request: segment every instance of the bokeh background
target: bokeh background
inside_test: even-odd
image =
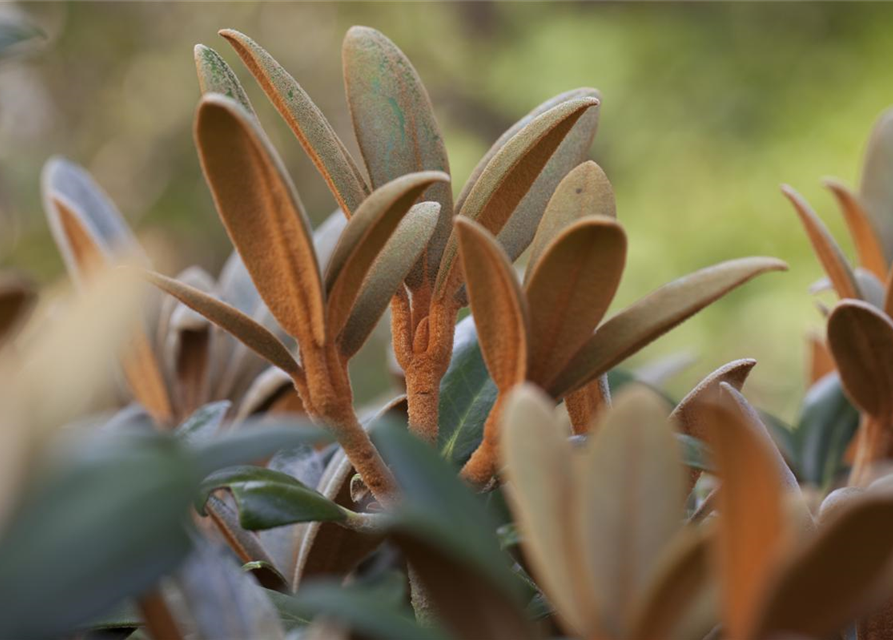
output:
[[[790,262],[791,271],[759,278],[647,349],[631,365],[685,351],[699,359],[671,382],[671,390],[680,394],[713,368],[735,357],[754,357],[761,361],[749,383],[751,396],[762,406],[790,420],[803,392],[805,332],[822,326],[807,287],[821,275],[796,217],[778,190],[781,182],[791,183],[810,199],[848,252],[852,250],[836,208],[819,180],[828,174],[856,184],[867,135],[878,113],[893,102],[893,4],[739,4],[337,3],[5,3],[0,12],[24,14],[46,31],[46,40],[0,65],[0,266],[22,269],[48,285],[64,277],[41,210],[38,184],[41,165],[58,152],[88,167],[169,272],[196,263],[215,273],[231,249],[202,180],[191,138],[191,122],[198,94],[192,59],[192,45],[200,42],[216,48],[240,75],[265,126],[290,169],[311,217],[318,223],[334,208],[333,200],[296,141],[216,31],[224,27],[238,28],[263,44],[307,90],[354,151],[340,73],[340,44],[347,27],[360,23],[381,29],[409,55],[429,90],[447,143],[456,192],[493,139],[531,108],[554,94],[579,86],[596,86],[603,94],[601,124],[592,152],[616,186],[619,215],[631,238],[628,266],[615,307],[623,306],[666,281],[713,262],[753,254],[778,256]],[[361,399],[377,395],[386,383],[384,349],[386,326],[355,368]]]

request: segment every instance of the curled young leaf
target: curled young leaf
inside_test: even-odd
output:
[[[601,375],[634,353],[721,297],[760,274],[771,271],[782,271],[787,269],[785,262],[772,258],[752,257],[723,262],[685,276],[663,286],[612,317],[598,329],[551,385],[549,390],[553,397],[559,398]]]
[[[441,206],[433,202],[423,202],[413,206],[404,217],[370,268],[348,319],[338,339],[342,353],[347,357],[354,355],[364,343],[387,308],[390,301],[429,242],[434,232]]]
[[[499,390],[504,392],[525,379],[528,367],[528,346],[529,340],[527,304],[511,265],[495,238],[479,225],[467,219],[457,218],[455,222],[459,240],[459,247],[475,324],[482,353],[488,369]]]
[[[545,387],[553,380],[587,340],[606,312],[617,290],[625,264],[627,242],[623,228],[613,219],[600,216],[587,216],[574,223],[559,234],[545,249],[526,285],[526,294],[530,309],[531,355],[529,379]]]
[[[211,296],[185,284],[153,272],[146,272],[145,276],[148,281],[178,299],[179,301],[231,334],[266,360],[280,368],[294,378],[299,378],[303,376],[302,370],[288,350],[275,336],[262,326],[235,308],[222,302]]]
[[[572,99],[559,104],[535,118],[510,139],[492,158],[469,193],[459,214],[476,221],[491,233],[496,234],[501,230],[520,202],[531,187],[549,159],[573,126],[587,110],[598,105],[599,101],[592,97]],[[457,240],[454,232],[448,241],[443,254],[434,289],[436,299],[444,299],[455,294],[459,286],[459,273],[456,269]]]
[[[857,281],[852,270],[839,246],[825,226],[802,196],[793,189],[787,185],[782,185],[782,192],[792,203],[806,231],[815,253],[838,295],[841,299],[848,298],[861,299]]]
[[[200,89],[202,93],[215,93],[224,95],[236,101],[251,115],[256,119],[256,114],[246,93],[234,72],[216,51],[202,44],[194,46],[194,56]]]
[[[567,174],[556,188],[538,225],[531,247],[525,283],[548,245],[568,226],[583,216],[598,215],[616,218],[616,207],[613,189],[602,169],[594,162],[588,161],[579,165]]]
[[[325,117],[298,83],[273,57],[252,39],[235,30],[225,29],[219,32],[232,46],[291,129],[326,182],[339,205],[349,216],[357,209],[368,193],[368,189],[362,176],[349,153]]]
[[[325,276],[325,284],[327,295],[327,319],[329,335],[333,338],[337,337],[347,321],[350,312],[362,288],[365,277],[401,220],[423,191],[436,182],[449,182],[449,175],[440,172],[426,171],[402,176],[376,189],[360,206],[347,225],[331,257]]]
[[[356,26],[348,30],[343,43],[342,56],[346,94],[357,139],[374,188],[379,187],[405,174],[423,171],[439,171],[449,174],[449,163],[442,136],[434,115],[430,99],[415,69],[400,49],[379,31],[366,27]],[[431,184],[422,199],[441,204],[439,221],[425,259],[419,262],[408,280],[413,287],[421,284],[424,279],[433,280],[448,236],[453,207],[451,186],[446,183]]]
[[[885,280],[887,276],[887,264],[879,238],[859,198],[848,188],[837,180],[827,179],[823,182],[832,192],[837,200],[843,214],[858,255],[860,266],[872,273],[880,279]]]
[[[835,307],[828,319],[828,342],[847,394],[862,411],[887,422],[893,414],[893,322],[885,315],[867,303],[860,301],[846,300]]]
[[[287,332],[299,340],[323,344],[325,340],[325,315],[323,291],[308,223],[298,195],[280,159],[255,122],[236,101],[217,94],[208,94],[202,98],[196,115],[195,136],[203,170],[214,197],[218,211],[231,239],[239,252],[261,296],[276,319]]]
[[[869,139],[864,162],[859,193],[860,199],[879,234],[888,265],[893,259],[893,184],[889,178],[893,173],[893,109],[888,109],[880,115],[874,126]]]

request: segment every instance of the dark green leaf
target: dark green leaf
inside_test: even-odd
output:
[[[299,522],[322,521],[345,521],[349,513],[314,490],[307,487],[289,475],[261,467],[249,466],[238,466],[224,469],[208,476],[202,484],[197,506],[203,505],[212,491],[224,488],[232,493],[238,506],[241,526],[249,530],[262,530]]]
[[[469,316],[457,324],[452,358],[448,369],[441,381],[440,390],[438,448],[445,459],[461,468],[482,441],[483,426],[497,396],[497,389],[486,368],[478,342],[473,318]]]
[[[844,394],[838,373],[831,373],[822,378],[811,387],[804,398],[795,434],[799,442],[802,480],[813,483],[822,487],[827,487],[841,470],[843,455],[859,424],[859,414]]]
[[[176,429],[175,433],[189,442],[194,443],[207,441],[217,433],[232,403],[226,400],[206,404],[195,411]]]

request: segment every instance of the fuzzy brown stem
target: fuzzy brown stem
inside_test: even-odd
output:
[[[855,456],[848,483],[851,486],[866,486],[871,482],[876,463],[886,458],[891,446],[891,431],[893,427],[889,420],[882,420],[864,413],[856,436],[857,440]]]
[[[486,486],[491,480],[499,469],[499,439],[502,414],[507,393],[500,391],[484,425],[483,440],[461,471],[461,477],[474,487],[480,488]]]
[[[138,601],[138,606],[147,630],[150,637],[156,640],[182,640],[183,636],[159,590],[154,590],[141,597]]]
[[[610,407],[610,393],[608,385],[607,376],[603,375],[565,397],[565,406],[570,418],[574,434],[578,435],[588,433],[601,412]]]

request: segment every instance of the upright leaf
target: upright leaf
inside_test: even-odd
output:
[[[477,224],[468,220],[456,219],[461,257],[478,338],[483,356],[492,377],[500,391],[505,391],[524,380],[528,366],[528,308],[511,265],[493,236]]]
[[[880,240],[864,207],[857,196],[841,183],[835,180],[829,179],[824,183],[832,192],[836,198],[843,214],[858,255],[860,266],[864,268],[882,280],[886,280],[888,270],[883,248],[880,244]]]
[[[590,337],[607,310],[618,288],[625,263],[627,242],[623,228],[612,219],[598,216],[587,216],[574,223],[558,235],[546,248],[526,285],[526,294],[530,305],[532,345],[530,379],[545,387],[556,376]]]
[[[459,214],[471,218],[493,234],[499,233],[557,148],[573,126],[587,110],[599,104],[598,99],[589,97],[572,99],[561,103],[535,118],[510,139],[492,158],[469,193]],[[453,295],[458,288],[458,276],[455,263],[457,249],[455,233],[450,238],[444,250],[435,285],[435,295],[441,299]]]
[[[448,157],[429,97],[415,69],[400,49],[381,33],[371,28],[355,26],[348,31],[343,42],[342,57],[346,94],[357,139],[374,189],[405,174],[428,170],[450,173]],[[439,183],[430,186],[423,196],[424,200],[438,202],[441,206],[439,221],[425,259],[417,265],[409,280],[413,287],[421,284],[424,279],[433,280],[450,230],[450,222],[453,212],[452,192],[449,184]]]
[[[878,231],[888,264],[893,260],[893,184],[889,178],[893,173],[893,109],[888,109],[880,115],[871,132],[865,156],[859,192],[860,199]]]
[[[325,339],[325,314],[323,292],[313,245],[303,207],[281,161],[251,116],[235,101],[217,94],[208,94],[202,98],[196,115],[195,136],[204,173],[213,194],[218,211],[258,290],[272,313],[285,330],[300,341],[312,341],[322,345]]]
[[[270,54],[249,37],[235,30],[225,29],[219,32],[232,46],[291,129],[327,184],[339,205],[350,217],[369,193],[365,181],[345,147],[325,117],[298,83]]]
[[[199,44],[194,47],[194,57],[201,93],[215,93],[224,95],[238,102],[244,110],[256,119],[256,114],[245,91],[234,72],[218,53],[209,47]]]
[[[631,355],[724,295],[762,273],[787,269],[786,263],[773,258],[754,257],[727,261],[695,272],[663,286],[612,317],[599,328],[551,385],[549,391],[556,397],[560,397],[605,373]]]

